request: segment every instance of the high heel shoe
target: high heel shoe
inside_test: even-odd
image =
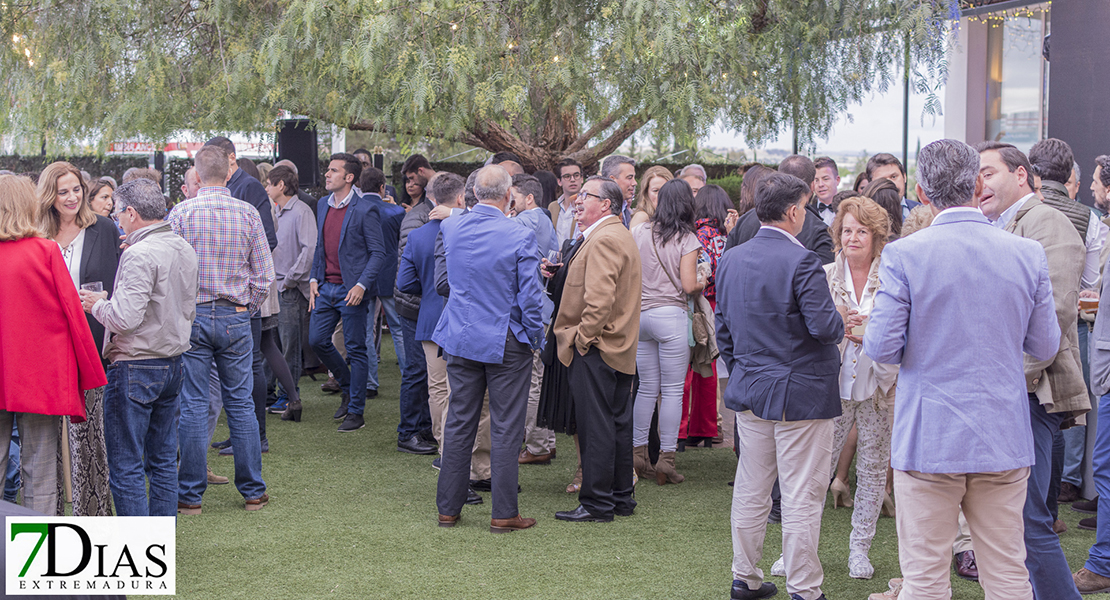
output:
[[[843,507],[850,508],[854,506],[854,502],[851,496],[850,488],[847,483],[835,477],[830,484],[830,491],[832,494],[833,506],[834,510],[838,505]]]
[[[289,402],[287,408],[281,415],[281,420],[288,421],[300,422],[302,413],[302,404],[300,400],[298,400]]]
[[[882,504],[881,515],[895,518],[896,514],[894,502],[889,493],[884,491]]]

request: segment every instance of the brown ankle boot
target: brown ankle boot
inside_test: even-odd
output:
[[[656,471],[652,464],[651,464],[647,446],[644,446],[634,447],[633,457],[634,461],[634,468],[638,476],[643,479],[656,478]]]
[[[667,483],[680,483],[684,481],[685,477],[676,471],[674,462],[675,452],[670,452],[661,452],[658,460],[655,466],[656,473],[655,474],[656,480],[659,485],[663,485]]]

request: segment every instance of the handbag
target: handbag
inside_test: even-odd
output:
[[[703,377],[713,377],[713,365],[719,354],[715,334],[715,319],[708,301],[701,293],[688,295],[687,304],[688,328],[688,338],[691,348],[690,365],[697,374]],[[665,266],[659,255],[654,233],[650,232],[654,251],[656,258],[664,272],[673,285],[681,292],[682,288],[675,280]]]

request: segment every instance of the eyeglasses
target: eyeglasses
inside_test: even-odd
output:
[[[581,172],[575,172],[577,173],[566,174],[561,176],[561,179],[572,180],[580,180],[583,176]]]
[[[606,200],[604,198],[598,195],[586,192],[587,191],[581,191],[578,197],[583,201],[588,197],[593,197],[600,201]]]

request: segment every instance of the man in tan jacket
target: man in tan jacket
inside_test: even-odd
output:
[[[1025,372],[1030,404],[1030,419],[1034,441],[1035,463],[1030,470],[1024,511],[1024,535],[1027,551],[1026,563],[1035,597],[1079,599],[1079,595],[1059,543],[1046,502],[1051,476],[1052,439],[1056,432],[1090,410],[1090,401],[1082,373],[1075,322],[1078,314],[1078,299],[1085,252],[1084,242],[1065,214],[1040,201],[1033,192],[1030,164],[1025,155],[1012,145],[986,141],[976,148],[980,153],[980,174],[984,184],[979,206],[995,226],[1041,244],[1047,258],[1056,312],[1062,334],[1060,350],[1053,359],[1041,362],[1025,355]],[[989,365],[990,357],[984,357],[984,365]]]
[[[641,303],[641,268],[639,251],[620,218],[624,195],[618,185],[606,178],[591,177],[576,200],[578,228],[583,232],[583,239],[566,262],[567,275],[559,311],[554,323],[558,359],[568,367],[580,446],[583,479],[579,495],[580,504],[575,510],[556,512],[556,519],[577,522],[609,522],[614,515],[629,516],[637,503],[633,500],[632,415],[631,388],[635,372]]]

